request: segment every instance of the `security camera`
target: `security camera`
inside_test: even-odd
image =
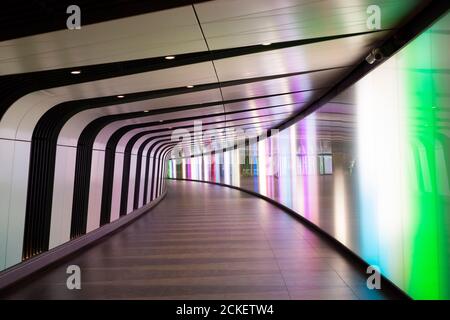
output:
[[[365,60],[370,64],[372,64],[383,59],[384,57],[384,55],[382,51],[378,48],[375,49],[374,48],[366,58]]]

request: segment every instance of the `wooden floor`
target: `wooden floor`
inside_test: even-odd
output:
[[[263,200],[233,189],[196,182],[170,181],[168,195],[157,207],[134,223],[96,245],[27,280],[1,295],[2,299],[375,299],[398,298],[393,292],[367,289],[365,273],[296,220],[283,211]],[[66,267],[75,264],[81,267],[82,290],[68,290],[66,286]]]

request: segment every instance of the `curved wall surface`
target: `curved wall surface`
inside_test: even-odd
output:
[[[260,193],[290,208],[328,233],[372,265],[378,266],[384,275],[413,298],[422,299],[450,299],[450,255],[448,239],[450,239],[450,130],[448,123],[450,116],[450,77],[449,44],[450,16],[447,15],[375,70],[318,110],[289,127],[267,138],[246,145],[245,152],[238,149],[214,154],[181,159],[171,159],[168,163],[168,177],[182,178],[224,183]]]
[[[34,81],[46,89],[25,93],[33,88],[24,87],[23,97],[17,91],[17,100],[10,105],[1,105],[0,112],[0,271],[40,254],[116,220],[148,204],[162,194],[165,187],[164,166],[169,146],[161,143],[164,137],[161,133],[167,130],[160,121],[165,117],[157,115],[161,108],[171,105],[152,91],[133,93],[142,89],[142,79],[152,82],[153,77],[171,76],[171,70],[160,70],[140,74],[141,78],[132,75],[122,76],[111,67],[104,80],[86,81],[91,76],[79,79],[71,77],[68,70],[58,71],[61,75],[67,74],[61,84],[72,82],[70,85],[58,86],[52,81],[53,74],[45,74],[40,82],[36,75],[19,75],[26,81]],[[202,69],[202,64],[187,67],[181,73],[190,74],[190,81],[198,74],[190,68]],[[154,103],[144,109],[143,99],[152,99]],[[183,97],[187,100],[197,93],[188,93]],[[120,93],[130,95],[121,99],[116,96]],[[149,89],[162,89],[155,85]]]

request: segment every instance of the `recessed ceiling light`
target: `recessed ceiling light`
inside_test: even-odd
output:
[[[261,45],[266,46],[273,44],[270,42],[264,42],[262,43],[261,44]]]
[[[165,120],[159,120],[159,122],[163,122]]]
[[[193,88],[195,86],[193,85],[188,85],[187,88]]]
[[[124,98],[124,95],[117,95],[117,98]]]
[[[167,60],[171,60],[175,59],[175,56],[166,56],[165,59]]]
[[[148,111],[150,110],[146,110],[142,112],[147,113],[150,112]]]
[[[74,75],[79,74],[81,73],[81,70],[73,70],[72,72],[71,70],[71,74],[76,74]]]

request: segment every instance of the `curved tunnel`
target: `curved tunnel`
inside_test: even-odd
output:
[[[409,116],[399,105],[415,106],[422,103],[416,96],[427,95],[433,108],[448,109],[448,91],[443,84],[447,80],[448,60],[443,58],[448,27],[447,3],[435,1],[379,1],[385,18],[380,29],[367,30],[365,1],[357,1],[354,7],[330,1],[327,5],[294,0],[290,7],[281,1],[239,3],[235,1],[216,0],[212,1],[176,1],[170,4],[153,3],[139,6],[114,3],[112,10],[104,0],[92,9],[86,1],[79,4],[87,22],[78,30],[67,30],[64,23],[54,28],[48,21],[54,13],[43,11],[34,28],[10,31],[1,37],[0,82],[0,245],[0,288],[12,285],[29,274],[16,271],[27,264],[34,273],[46,265],[46,255],[62,248],[134,213],[143,214],[157,203],[179,183],[166,178],[199,180],[232,186],[261,195],[302,219],[325,237],[334,239],[339,250],[347,250],[364,264],[379,266],[389,285],[414,298],[449,298],[450,289],[446,269],[449,258],[441,246],[449,240],[447,232],[433,226],[406,230],[399,220],[423,224],[423,213],[395,202],[391,197],[402,197],[405,204],[409,190],[398,170],[413,161],[418,172],[402,172],[406,176],[417,175],[419,189],[425,192],[420,204],[425,206],[429,197],[438,212],[431,223],[448,225],[448,181],[438,179],[449,165],[448,120],[443,115],[416,113],[414,127],[421,120],[434,127],[433,131],[421,128],[414,132],[415,146],[411,151],[400,140],[409,133],[396,131],[397,125]],[[431,80],[419,77],[420,94],[401,89],[398,80],[414,68],[428,70]],[[438,241],[432,257],[415,257],[406,252],[425,253],[421,247],[409,244],[414,232],[429,240],[437,233]],[[412,262],[431,258],[437,261],[433,268],[431,283],[423,283],[416,279],[431,271]],[[370,64],[365,56],[374,48],[382,48],[384,59]],[[396,240],[395,232],[405,239],[405,247],[395,247],[393,255],[385,252]],[[426,47],[433,53],[428,57],[415,51],[417,47]],[[221,145],[212,152],[198,151],[214,144]],[[394,184],[386,193],[382,191],[381,183]],[[65,2],[61,1],[61,18],[66,19]],[[383,159],[381,152],[403,153]],[[380,230],[386,222],[392,227],[391,233]],[[423,157],[433,157],[425,170]],[[388,217],[391,212],[401,212],[401,217]],[[12,10],[23,10],[20,0]],[[11,29],[6,19],[1,29]],[[402,262],[393,256],[403,252]],[[393,181],[379,176],[397,176]],[[366,225],[376,225],[375,230],[369,230]],[[414,265],[411,269],[396,265]]]

